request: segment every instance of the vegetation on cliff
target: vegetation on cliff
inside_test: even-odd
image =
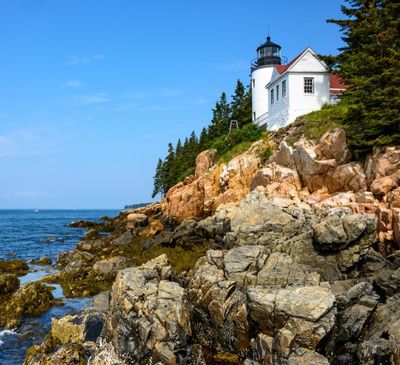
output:
[[[343,119],[350,143],[353,148],[366,151],[371,150],[373,146],[396,145],[400,144],[400,96],[399,92],[400,84],[400,3],[396,0],[346,0],[349,6],[342,6],[342,12],[347,18],[343,20],[330,19],[329,22],[339,25],[343,35],[342,40],[347,44],[340,49],[341,53],[335,58],[329,57],[335,70],[348,87],[342,98],[342,103],[349,105]]]
[[[157,165],[154,180],[153,198],[159,193],[164,194],[174,185],[181,181],[186,177],[194,173],[196,156],[202,151],[209,148],[213,148],[217,150],[219,155],[222,156],[236,146],[243,143],[255,141],[261,137],[261,133],[257,127],[251,123],[251,89],[244,86],[242,82],[238,79],[234,94],[229,103],[225,92],[222,93],[213,110],[213,115],[210,124],[201,131],[200,137],[197,137],[193,130],[189,138],[185,138],[183,143],[179,138],[175,147],[169,142],[167,157],[163,160],[159,159]],[[240,129],[229,132],[230,128],[230,122],[233,120],[238,121]]]

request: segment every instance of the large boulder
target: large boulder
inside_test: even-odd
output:
[[[20,284],[19,280],[17,276],[13,274],[0,274],[0,303],[1,301],[1,297],[4,296],[11,294],[14,292],[18,289]]]
[[[200,153],[196,158],[196,163],[195,178],[198,178],[202,176],[207,173],[214,164],[217,153],[218,152],[214,149],[210,149],[212,150],[206,150]]]
[[[119,270],[129,267],[134,265],[134,263],[131,259],[121,256],[115,256],[110,258],[98,261],[93,265],[93,269],[95,273],[100,275],[109,276],[116,275]]]
[[[319,143],[315,148],[315,152],[318,160],[328,160],[332,159],[336,160],[337,164],[340,165],[345,163],[349,161],[350,157],[350,152],[348,146],[347,147],[346,135],[343,129],[336,128],[327,132],[319,139]]]
[[[15,274],[19,276],[23,275],[27,273],[29,269],[29,266],[23,261],[19,259],[15,259],[11,260],[0,260],[0,273],[6,273]]]
[[[55,302],[54,298],[51,292],[50,288],[39,282],[31,282],[20,288],[13,293],[10,298],[0,305],[0,311],[2,314],[0,317],[0,326],[8,328],[14,328],[19,325],[22,316],[37,316],[48,310]]]
[[[250,317],[255,322],[262,332],[279,340],[283,336],[290,344],[290,352],[299,347],[311,349],[315,349],[318,344],[331,330],[335,324],[335,320],[336,310],[334,305],[335,301],[335,297],[329,289],[318,286],[306,286],[301,287],[278,289],[251,288],[247,290]]]
[[[105,340],[111,343],[116,353],[121,357],[130,358],[133,363],[144,363],[146,359],[151,358],[164,364],[177,364],[176,352],[186,346],[191,333],[190,316],[190,309],[185,290],[178,283],[167,281],[172,272],[165,254],[139,267],[130,268],[119,271],[112,290],[112,298],[110,310],[107,316],[104,332]]]

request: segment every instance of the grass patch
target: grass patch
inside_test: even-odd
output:
[[[300,117],[305,120],[305,122],[302,129],[304,134],[307,139],[317,139],[321,137],[324,133],[335,128],[344,128],[343,119],[348,110],[348,105],[341,103],[333,105],[327,105],[319,110]]]
[[[223,154],[220,158],[220,160],[226,164],[227,163],[234,157],[248,150],[252,144],[254,142],[247,141],[245,142],[243,142],[236,145],[231,149]]]

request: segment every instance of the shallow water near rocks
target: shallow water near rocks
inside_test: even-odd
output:
[[[76,243],[79,242],[85,232],[85,229],[73,228],[66,226],[74,220],[91,220],[95,221],[104,216],[115,217],[119,212],[115,210],[47,210],[43,211],[23,210],[0,210],[0,259],[9,259],[16,258],[27,260],[44,256],[48,256],[55,262],[57,255],[62,252],[75,248]],[[52,308],[47,312],[37,317],[25,318],[17,329],[9,330],[0,327],[0,365],[22,365],[27,349],[31,346],[41,342],[51,329],[51,317],[59,318],[68,314],[73,314],[85,307],[90,306],[92,302],[91,298],[64,298],[60,285],[51,285],[53,296],[63,300],[64,305]],[[39,280],[58,271],[50,266],[30,265],[30,272],[20,278],[21,286],[29,282]]]

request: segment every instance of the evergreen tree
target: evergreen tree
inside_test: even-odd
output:
[[[201,132],[199,140],[199,148],[201,151],[206,149],[209,139],[207,129],[204,127]]]
[[[223,92],[220,98],[215,107],[212,111],[213,111],[213,116],[211,121],[211,125],[209,127],[209,134],[211,138],[215,138],[220,136],[228,132],[231,114],[230,106],[227,100],[226,94],[227,93]]]
[[[231,109],[232,119],[238,121],[240,126],[250,123],[252,119],[251,115],[252,111],[251,98],[251,92],[249,87],[245,88],[242,82],[238,79],[235,90],[234,95],[232,95]]]
[[[153,198],[159,193],[164,193],[163,188],[163,163],[161,159],[158,159],[157,165],[156,167],[155,176],[153,177],[154,185],[153,189],[152,198]]]
[[[345,0],[350,6],[341,6],[342,13],[348,18],[344,20],[327,20],[340,26],[346,46],[340,49],[341,53],[338,57],[338,73],[348,86],[342,100],[351,106],[345,120],[348,126],[352,146],[360,150],[368,150],[377,145],[400,144],[400,4],[399,0]]]
[[[169,189],[171,187],[175,184],[175,180],[176,176],[174,169],[175,156],[175,152],[173,147],[171,143],[169,143],[168,146],[168,153],[163,166],[163,170],[164,170],[162,174],[163,178],[163,182],[162,187],[164,195]]]

